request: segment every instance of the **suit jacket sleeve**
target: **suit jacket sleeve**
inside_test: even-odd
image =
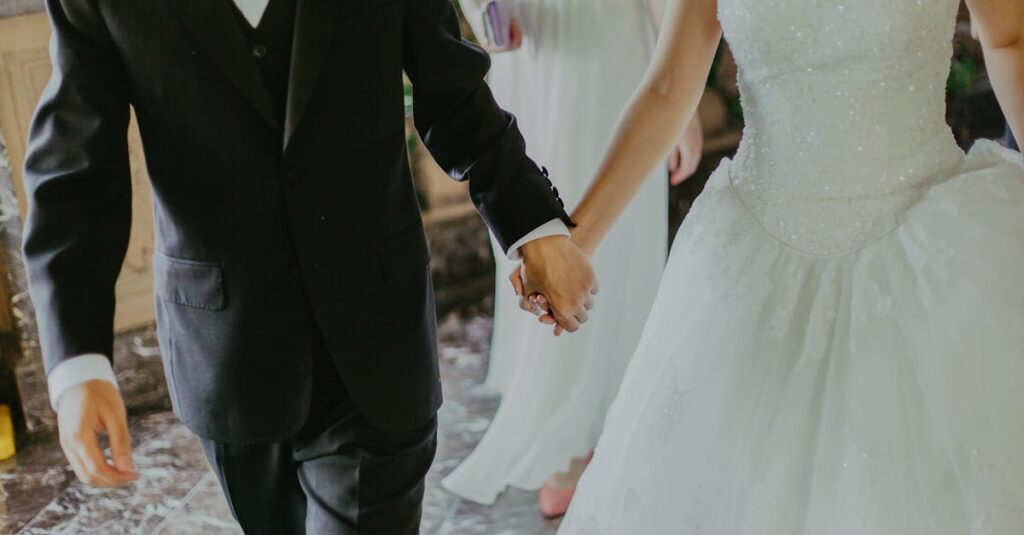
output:
[[[50,47],[53,70],[32,122],[24,175],[29,207],[25,229],[24,256],[29,275],[30,291],[36,309],[40,341],[47,372],[68,358],[88,353],[112,354],[115,283],[127,249],[131,220],[131,185],[127,144],[129,101],[125,78],[115,47],[96,5],[92,0],[46,0],[53,31]]]
[[[437,162],[456,180],[469,179],[471,198],[500,245],[505,249],[536,228],[554,219],[560,219],[568,225],[573,226],[546,174],[526,155],[524,141],[512,116],[499,108],[484,80],[490,65],[489,57],[483,50],[461,39],[456,13],[449,0],[406,0],[404,67],[413,85],[415,124],[425,143]]]

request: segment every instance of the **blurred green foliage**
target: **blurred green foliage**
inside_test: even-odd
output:
[[[947,83],[947,88],[950,93],[956,97],[960,97],[964,96],[974,83],[978,75],[979,70],[979,66],[973,58],[967,57],[960,58],[954,57]]]

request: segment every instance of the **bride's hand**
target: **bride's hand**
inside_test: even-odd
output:
[[[677,186],[695,173],[702,158],[704,140],[703,135],[703,128],[699,118],[695,116],[687,126],[678,144],[671,152],[668,163],[670,174],[670,183]]]
[[[488,53],[492,54],[504,52],[509,52],[517,50],[522,47],[523,39],[523,31],[518,19],[513,18],[510,22],[509,31],[509,44],[505,47],[496,48],[489,42],[482,42],[481,45]]]

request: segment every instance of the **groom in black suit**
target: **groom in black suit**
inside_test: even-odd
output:
[[[489,66],[486,54],[460,40],[455,13],[446,0],[46,0],[53,28],[53,75],[34,118],[25,175],[30,202],[24,249],[63,450],[80,479],[99,486],[116,486],[134,479],[122,400],[110,369],[115,282],[126,250],[131,218],[131,193],[126,136],[130,107],[136,111],[152,185],[157,233],[154,278],[161,347],[174,410],[199,437],[237,518],[247,533],[417,533],[424,482],[436,446],[436,411],[441,404],[428,250],[405,154],[403,70],[415,88],[415,124],[436,160],[457,179],[469,179],[471,197],[501,245],[522,256],[530,290],[546,294],[561,323],[573,330],[585,319],[594,282],[586,257],[565,237],[571,223],[545,174],[528,157],[513,118],[498,108],[482,80]],[[103,454],[96,435],[109,434],[111,460]]]

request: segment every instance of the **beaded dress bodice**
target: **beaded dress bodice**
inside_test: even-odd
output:
[[[964,157],[945,121],[945,93],[958,0],[719,0],[719,17],[739,67],[738,77],[746,124],[743,140],[729,172],[733,187],[750,212],[770,235],[792,248],[814,255],[835,256],[854,250],[892,230],[929,185],[956,173]]]

